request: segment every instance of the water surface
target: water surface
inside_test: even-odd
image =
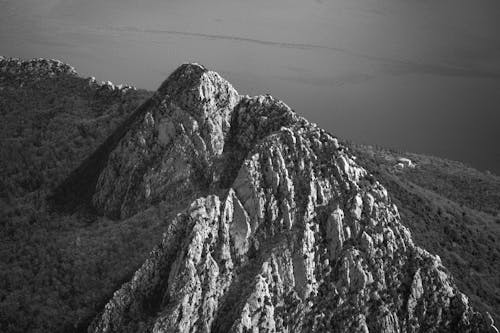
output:
[[[500,0],[310,0],[84,0],[0,0],[0,54],[25,58],[40,57],[58,58],[75,66],[82,75],[154,90],[180,63],[195,61],[221,73],[244,95],[270,93],[283,100],[301,114],[341,137],[360,142],[388,146],[461,160],[483,170],[488,169],[500,174],[500,19]]]

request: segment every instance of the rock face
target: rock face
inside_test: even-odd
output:
[[[188,193],[199,196],[186,210],[169,223],[161,242],[131,280],[121,287],[89,327],[88,332],[441,332],[498,332],[488,316],[474,311],[442,265],[440,259],[414,244],[385,188],[355,162],[354,158],[336,138],[296,114],[286,105],[270,96],[242,97],[219,75],[195,64],[180,66],[160,88],[155,96],[157,102],[130,129],[111,154],[107,165],[101,174],[92,202],[106,215],[127,217],[161,200],[173,200]]]
[[[239,100],[236,90],[216,73],[204,70],[201,66],[191,65],[183,65],[160,88],[155,97],[156,105],[145,112],[139,120],[134,123],[129,131],[109,157],[109,161],[99,179],[93,201],[96,206],[107,215],[124,218],[128,217],[151,204],[163,200],[174,200],[185,193],[199,191],[210,179],[214,163],[222,154],[224,147],[224,140],[230,128],[231,112]]]

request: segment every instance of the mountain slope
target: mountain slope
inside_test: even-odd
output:
[[[46,196],[77,166],[111,134],[125,117],[132,113],[151,93],[130,87],[96,82],[93,78],[81,78],[72,67],[59,61],[42,59],[25,60],[0,58],[0,332],[68,332],[91,316],[102,306],[103,301],[137,269],[151,248],[151,242],[159,242],[162,226],[160,209],[152,208],[119,225],[86,211],[70,214],[59,214],[50,210],[45,203]],[[175,216],[176,205],[169,205],[168,211]]]
[[[115,86],[110,83],[98,83],[92,78],[80,78],[73,67],[56,60],[35,59],[26,61],[0,57],[0,124],[1,152],[0,165],[3,171],[2,199],[7,200],[21,197],[42,187],[46,190],[54,187],[68,176],[68,172],[75,167],[100,144],[131,110],[135,109],[150,93],[127,86]]]
[[[428,325],[446,331],[454,328],[489,329],[488,317],[473,312],[446,273],[440,273],[440,260],[416,248],[408,238],[391,203],[397,204],[402,223],[411,230],[414,242],[439,255],[461,289],[471,298],[473,307],[498,317],[498,216],[499,179],[451,162],[425,156],[392,152],[394,157],[405,156],[417,162],[417,168],[394,171],[383,150],[342,143],[295,114],[286,105],[268,96],[251,98],[239,95],[222,77],[197,65],[182,65],[155,94],[79,77],[73,68],[58,61],[37,59],[27,61],[0,58],[1,153],[0,220],[0,332],[61,332],[84,331],[98,311],[90,330],[145,331],[165,329],[179,311],[187,315],[182,327],[208,327],[215,331],[226,331],[232,327],[273,325],[280,330],[321,329],[354,330],[353,325],[378,331],[382,325],[408,327],[414,302],[412,326],[426,332]],[[362,247],[370,238],[383,266],[385,283],[380,292],[373,268],[373,253]],[[375,195],[382,188],[356,164],[363,166],[389,190],[388,197]],[[357,203],[357,192],[364,195],[360,221],[350,208]],[[387,254],[391,247],[398,264],[389,270]],[[364,192],[374,196],[373,218],[369,211]],[[395,234],[379,243],[380,232],[390,229]],[[360,178],[345,174],[344,159]],[[49,209],[45,202],[47,195],[56,209]],[[365,222],[382,219],[374,228]],[[441,318],[428,318],[441,310]],[[153,253],[147,254],[154,244],[159,244]],[[343,228],[331,229],[332,221]],[[192,260],[205,264],[192,267]],[[261,295],[266,283],[269,294]],[[201,284],[201,292],[190,290]],[[197,246],[203,248],[199,261]],[[254,319],[248,311],[258,310]],[[427,290],[436,285],[439,292]]]
[[[155,96],[159,102],[134,123],[109,157],[108,164],[100,176],[92,202],[106,214],[128,216],[154,202],[194,195],[189,189],[197,189],[201,194],[185,211],[169,222],[162,241],[130,281],[121,287],[88,329],[93,332],[247,331],[361,331],[457,331],[496,332],[490,319],[472,309],[466,296],[460,292],[439,258],[415,245],[407,228],[403,225],[397,208],[391,201],[384,187],[355,162],[353,155],[334,137],[297,115],[283,103],[269,96],[239,97],[229,83],[215,73],[195,64],[180,66],[161,87]]]
[[[500,259],[500,251],[497,240],[500,233],[500,177],[490,174],[485,174],[457,162],[432,157],[369,146],[350,144],[358,158],[358,162],[377,177],[388,189],[391,197],[400,208],[400,212],[413,234],[416,241],[431,252],[439,254],[445,265],[451,271],[459,286],[472,300],[474,305],[483,311],[489,311],[497,323],[500,318],[500,284],[498,266]],[[415,164],[415,168],[394,169],[399,157],[409,158]]]

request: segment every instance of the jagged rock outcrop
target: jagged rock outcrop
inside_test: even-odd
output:
[[[185,193],[199,191],[210,179],[214,162],[222,154],[224,147],[224,139],[229,130],[231,112],[239,100],[236,90],[216,73],[207,71],[199,66],[185,65],[178,69],[160,88],[155,96],[157,104],[142,114],[142,118],[135,122],[116,148],[111,154],[107,165],[100,176],[93,199],[94,204],[107,215],[126,218],[153,203],[163,200],[174,200]]]
[[[186,210],[169,223],[161,242],[131,280],[120,288],[89,328],[89,332],[327,332],[498,332],[488,317],[473,310],[466,296],[459,291],[439,259],[416,245],[384,187],[355,162],[355,158],[335,137],[299,116],[286,105],[270,96],[240,97],[231,85],[215,73],[195,64],[181,66],[160,88],[155,97],[157,101],[129,130],[111,154],[108,163],[100,176],[93,199],[94,204],[106,214],[125,217],[161,200],[175,200],[180,196],[201,194]]]

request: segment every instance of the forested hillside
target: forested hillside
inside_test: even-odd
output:
[[[69,330],[95,312],[101,304],[141,262],[150,249],[150,241],[159,238],[160,222],[154,209],[119,225],[83,209],[72,214],[59,214],[46,205],[46,195],[103,142],[120,123],[150,96],[150,92],[127,86],[115,86],[111,83],[98,83],[92,78],[80,78],[72,67],[57,61],[38,59],[27,61],[0,58],[0,328],[2,332],[44,331],[49,332]]]

